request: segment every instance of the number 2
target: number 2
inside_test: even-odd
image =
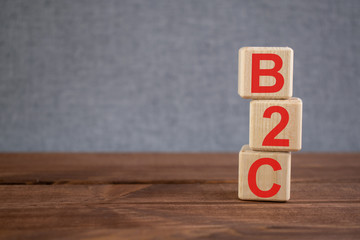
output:
[[[289,116],[288,112],[285,108],[278,106],[272,106],[268,108],[264,111],[263,117],[266,118],[271,118],[272,114],[275,112],[279,113],[281,116],[280,122],[266,135],[263,141],[262,145],[265,146],[284,146],[288,147],[289,145],[289,139],[275,139],[275,138],[287,125],[289,120]]]

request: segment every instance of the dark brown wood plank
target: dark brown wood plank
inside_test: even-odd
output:
[[[20,237],[47,238],[62,237],[68,239],[82,238],[86,239],[109,238],[146,239],[169,238],[182,239],[186,238],[195,239],[236,239],[242,237],[249,239],[269,239],[274,238],[285,239],[290,237],[300,239],[314,238],[319,239],[334,239],[355,238],[360,236],[360,183],[293,183],[293,199],[287,203],[271,203],[244,201],[238,200],[236,196],[236,184],[165,184],[143,185],[139,184],[101,185],[54,185],[0,186],[0,236],[5,236],[9,239]],[[346,195],[346,200],[341,197]]]
[[[288,238],[296,234],[304,235],[308,238],[315,234],[316,239],[335,239],[333,235],[340,239],[348,235],[360,237],[359,216],[354,210],[360,211],[360,204],[352,204],[351,209],[348,205],[336,203],[317,206],[316,212],[311,204],[300,204],[295,209],[292,205],[282,204],[276,207],[270,204],[228,204],[224,205],[214,204],[178,204],[143,204],[139,205],[119,204],[64,206],[35,208],[0,210],[0,221],[5,225],[1,227],[0,234],[14,237],[19,236],[24,237],[26,232],[30,233],[35,236],[39,233],[48,232],[49,236],[56,237],[51,231],[58,232],[63,231],[75,236],[88,234],[90,240],[95,237],[91,235],[94,231],[103,232],[97,237],[107,236],[106,231],[111,230],[116,231],[120,234],[126,232],[136,239],[136,235],[144,229],[147,231],[147,236],[143,236],[144,239],[164,239],[169,233],[177,234],[179,238],[197,238],[196,234],[191,232],[197,230],[205,239],[215,235],[223,235],[225,239],[243,236],[253,239],[260,238],[265,238],[269,239],[269,235],[278,238]],[[183,235],[182,230],[189,234]]]
[[[206,203],[213,204],[256,203],[258,202],[240,201],[237,197],[237,184],[230,183],[222,184],[129,184],[107,185],[0,185],[0,209],[13,208],[26,208],[40,205],[50,207],[58,204],[99,203],[106,204],[127,203],[131,204],[164,203]],[[291,187],[291,197],[290,201],[284,204],[325,203],[356,203],[360,202],[360,183],[312,183],[294,182]]]
[[[237,182],[237,172],[238,158],[237,154],[226,153],[222,154],[211,153],[206,154],[114,154],[54,153],[35,153],[31,154],[0,154],[0,184],[94,184],[129,183],[182,183]],[[360,181],[360,154],[292,154],[292,181],[297,182],[339,182]]]
[[[237,154],[37,154],[0,154],[0,234],[0,238],[5,239],[187,239],[332,239],[359,239],[360,235],[360,154],[294,154],[292,164],[292,181],[291,200],[286,203],[276,203],[243,201],[237,200]]]

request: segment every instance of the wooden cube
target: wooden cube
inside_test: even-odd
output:
[[[269,151],[297,151],[301,149],[302,121],[302,101],[298,98],[291,98],[287,100],[254,100],[250,102],[250,120],[249,145],[252,150]]]
[[[244,47],[239,50],[239,59],[238,92],[241,97],[255,99],[287,99],[293,96],[293,50],[288,47]]]
[[[263,152],[251,150],[248,145],[244,145],[239,154],[239,173],[238,196],[241,200],[275,201],[286,201],[290,199],[290,186],[291,164],[291,154],[288,152]]]

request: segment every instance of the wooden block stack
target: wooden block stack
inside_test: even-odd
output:
[[[302,103],[301,99],[292,97],[293,89],[293,49],[286,47],[244,47],[239,50],[239,87],[238,92],[241,97],[253,99],[250,103],[250,120],[249,145],[243,146],[239,154],[239,176],[238,195],[240,199],[245,200],[272,201],[286,201],[290,199],[291,155],[290,151],[297,151],[301,149],[302,113]]]

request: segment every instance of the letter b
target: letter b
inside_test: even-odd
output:
[[[279,72],[279,71],[282,67],[283,63],[281,57],[275,54],[254,54],[256,53],[252,54],[252,61],[251,92],[254,93],[272,93],[280,91],[284,84],[284,77]],[[260,77],[262,76],[271,76],[275,78],[275,84],[271,86],[261,86],[260,83]],[[270,69],[261,69],[260,66],[260,61],[264,61],[265,60],[270,60],[274,62],[275,64],[274,68]]]

